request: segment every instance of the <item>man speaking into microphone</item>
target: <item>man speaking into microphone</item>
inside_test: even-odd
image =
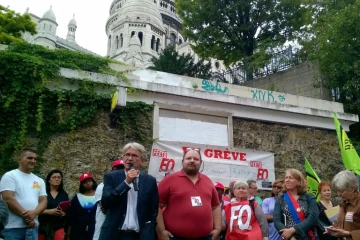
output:
[[[153,177],[139,170],[146,158],[146,152],[144,147],[140,144],[133,142],[125,145],[122,151],[125,170],[114,171],[104,174],[104,184],[103,193],[101,201],[102,205],[107,211],[106,217],[101,229],[99,240],[156,240],[156,219],[158,211],[158,195],[156,179]]]

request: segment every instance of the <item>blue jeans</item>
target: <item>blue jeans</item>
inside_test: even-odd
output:
[[[37,240],[38,238],[38,228],[36,227],[34,228],[12,228],[4,229],[2,233],[2,236],[3,234],[5,240]]]

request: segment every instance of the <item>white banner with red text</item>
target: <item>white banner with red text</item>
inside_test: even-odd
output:
[[[200,169],[201,172],[209,177],[214,182],[221,182],[224,186],[228,186],[230,181],[239,179],[246,180],[256,180],[259,189],[271,189],[271,182],[275,181],[274,158],[274,153],[255,151],[249,149],[229,148],[218,146],[205,145],[192,143],[185,143],[165,141],[158,141],[153,143],[149,165],[148,173],[156,178],[159,183],[166,175],[182,169],[182,160],[184,152],[189,148],[199,149],[203,160]]]

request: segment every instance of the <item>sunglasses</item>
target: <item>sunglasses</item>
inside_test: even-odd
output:
[[[189,150],[193,150],[199,152],[200,152],[200,149],[198,148],[186,148],[186,152],[191,151]]]
[[[275,185],[271,187],[278,189],[282,189],[282,186],[277,186]]]

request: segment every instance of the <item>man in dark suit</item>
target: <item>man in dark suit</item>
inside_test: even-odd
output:
[[[138,171],[146,158],[145,148],[140,144],[133,142],[125,145],[123,149],[123,158],[125,169],[123,170],[108,172],[104,177],[104,184],[103,193],[101,201],[102,205],[107,211],[106,218],[101,230],[99,240],[156,240],[156,219],[158,211],[158,193],[156,179],[148,174]],[[138,189],[135,188],[137,184]]]

